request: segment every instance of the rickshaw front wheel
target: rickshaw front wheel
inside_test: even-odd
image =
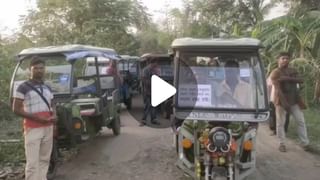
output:
[[[125,100],[126,109],[127,108],[129,110],[131,110],[132,104],[132,98],[131,97]]]
[[[120,127],[121,127],[120,123],[120,119],[119,115],[116,115],[116,116],[112,122],[111,127],[114,135],[117,136],[120,134]]]
[[[55,177],[57,172],[58,164],[58,158],[59,154],[56,140],[54,138],[53,143],[52,151],[51,155],[50,162],[47,174],[47,179],[49,180],[53,180]]]

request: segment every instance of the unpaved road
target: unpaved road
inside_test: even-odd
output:
[[[113,137],[111,130],[105,129],[101,135],[81,145],[82,146],[79,154],[68,162],[64,163],[59,169],[58,175],[56,179],[61,180],[176,180],[191,179],[184,176],[182,172],[175,166],[176,157],[175,150],[172,145],[172,134],[170,128],[158,129],[147,127],[139,127],[138,123],[127,111],[123,111],[121,116],[122,126],[123,124],[121,136]],[[280,153],[278,150],[278,144],[275,136],[271,136],[267,126],[263,124],[259,127],[257,145],[257,168],[254,174],[247,178],[250,180],[320,180],[320,157],[303,151],[298,145],[291,141],[288,144],[288,153]]]

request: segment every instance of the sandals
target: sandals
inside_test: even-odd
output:
[[[284,144],[280,144],[279,149],[280,152],[286,152],[287,150],[286,151],[286,146]]]

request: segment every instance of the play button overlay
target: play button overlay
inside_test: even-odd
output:
[[[154,107],[158,106],[160,104],[177,93],[175,87],[165,81],[159,77],[155,75],[152,75],[151,80],[151,105]]]

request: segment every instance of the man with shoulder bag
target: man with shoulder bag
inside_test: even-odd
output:
[[[31,73],[30,79],[19,85],[13,94],[13,104],[12,108],[14,113],[24,118],[24,128],[25,150],[26,159],[25,178],[27,180],[46,180],[47,172],[49,167],[50,159],[53,143],[53,125],[56,119],[52,109],[52,104],[53,95],[50,88],[43,83],[45,72],[45,62],[35,55],[31,60],[29,68]]]

